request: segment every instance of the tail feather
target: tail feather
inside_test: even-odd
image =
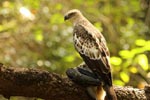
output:
[[[117,97],[115,92],[113,88],[113,86],[107,86],[109,85],[105,86],[104,85],[104,89],[106,93],[105,100],[117,100]]]
[[[102,86],[102,85],[98,86],[97,87],[96,96],[96,100],[104,100],[105,96],[105,92]]]

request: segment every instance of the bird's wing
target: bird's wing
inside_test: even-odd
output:
[[[106,75],[110,73],[109,55],[109,52],[105,42],[105,39],[104,38],[99,31],[95,31],[94,29],[93,32],[91,28],[91,30],[86,29],[85,27],[81,25],[78,25],[74,27],[74,35],[73,33],[74,40],[74,44],[76,49],[79,53],[85,62],[89,67],[92,70],[97,74],[100,74],[101,77],[103,77],[103,75]],[[108,75],[108,80],[109,78],[111,82],[111,76],[109,77]]]

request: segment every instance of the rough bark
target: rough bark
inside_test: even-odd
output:
[[[84,88],[74,83],[67,78],[52,72],[44,71],[36,69],[18,68],[8,67],[4,67],[1,63],[0,66],[0,95],[1,93],[4,97],[8,98],[11,96],[16,96],[33,97],[42,98],[46,100],[94,100],[87,94],[85,86]],[[118,100],[150,100],[150,86],[146,86],[145,89],[138,89],[130,87],[125,87],[115,86],[115,91],[117,94]]]

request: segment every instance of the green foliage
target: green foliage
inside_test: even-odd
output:
[[[138,39],[135,41],[135,45],[136,47],[130,50],[120,50],[119,55],[119,57],[111,57],[111,64],[115,66],[119,66],[118,65],[122,67],[118,72],[120,72],[120,78],[124,83],[128,83],[130,80],[129,74],[126,73],[139,74],[140,74],[144,77],[146,77],[142,75],[148,75],[148,71],[150,70],[149,66],[149,62],[148,59],[149,59],[145,52],[149,52],[150,50],[150,44],[149,46],[150,41],[147,41],[142,39]],[[120,82],[119,84],[117,80],[116,83],[120,85]],[[137,82],[139,81],[137,80],[136,80]],[[148,81],[147,81],[148,83],[150,82]]]
[[[141,66],[143,70],[147,71],[149,67],[148,66],[148,59],[146,55],[145,54],[141,54],[137,56],[137,63]]]
[[[39,42],[43,40],[42,30],[37,30],[34,32],[35,36],[34,36],[36,41],[40,41]]]
[[[110,58],[111,64],[112,64],[116,66],[117,66],[121,65],[122,61],[122,59],[118,57],[112,57]]]
[[[129,82],[129,78],[128,74],[124,72],[120,72],[120,77],[123,81],[124,82],[126,83]]]
[[[145,82],[149,83],[149,65],[150,45],[149,36],[150,30],[146,25],[144,21],[145,17],[145,10],[142,9],[139,1],[137,0],[94,0],[96,1],[89,0],[83,1],[85,0],[74,0],[70,1],[60,0],[17,0],[11,1],[1,0],[0,3],[0,42],[0,61],[6,64],[13,66],[34,67],[43,69],[59,73],[64,74],[68,67],[74,67],[81,63],[82,61],[81,57],[77,53],[74,48],[72,40],[72,25],[68,22],[64,22],[63,16],[65,12],[71,9],[75,8],[80,9],[87,18],[102,32],[106,39],[108,44],[111,55],[112,55],[110,60],[113,67],[114,84],[125,85],[129,84],[137,87],[140,82]]]
[[[52,15],[50,19],[50,23],[53,24],[60,24],[64,22],[64,19],[62,14],[56,13]]]

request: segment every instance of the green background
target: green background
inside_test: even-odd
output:
[[[0,0],[0,62],[4,63],[6,66],[21,67],[35,68],[47,70],[50,72],[54,72],[65,75],[66,68],[74,67],[81,63],[82,59],[75,50],[73,45],[72,36],[72,24],[69,22],[65,22],[63,17],[66,12],[71,9],[75,8],[80,10],[91,22],[93,24],[102,32],[106,39],[111,55],[111,60],[114,83],[116,85],[124,86],[127,85],[140,88],[143,88],[145,85],[150,83],[150,75],[149,71],[150,57],[150,17],[150,11],[148,7],[148,0],[88,0],[24,0]],[[18,98],[10,98],[13,100],[21,100]],[[29,100],[29,98],[26,99]]]

